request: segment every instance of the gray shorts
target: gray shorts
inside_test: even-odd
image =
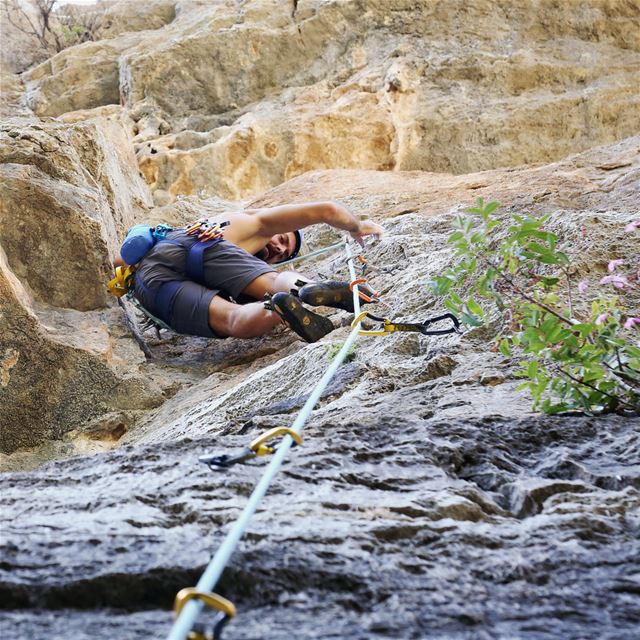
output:
[[[170,327],[180,333],[208,337],[218,337],[209,326],[208,317],[209,306],[214,296],[219,295],[226,299],[239,299],[247,286],[262,274],[275,272],[271,266],[230,242],[224,240],[205,250],[203,262],[204,274],[204,286],[188,279],[185,273],[187,252],[194,240],[181,230],[168,233],[168,241],[159,241],[138,265],[136,273],[134,295],[146,309],[168,321]],[[157,290],[164,284],[171,281],[180,281],[179,286],[169,305],[168,315],[160,312],[155,306]]]

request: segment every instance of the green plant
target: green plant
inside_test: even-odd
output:
[[[60,31],[67,45],[75,44],[82,41],[82,37],[85,33],[86,29],[82,25],[76,24],[69,26],[61,23],[60,27]]]
[[[343,348],[343,343],[335,343],[327,345],[327,356],[330,362],[334,360],[339,352]],[[344,360],[343,364],[350,362],[355,359],[357,347],[353,343],[348,350]]]
[[[632,278],[616,272],[624,260],[614,260],[609,263],[610,275],[600,279],[599,284],[612,286],[620,295],[607,295],[606,290],[590,301],[586,300],[587,282],[574,283],[571,257],[559,247],[559,236],[545,229],[549,216],[536,217],[513,214],[505,219],[494,215],[500,204],[479,199],[476,206],[455,217],[454,230],[447,241],[455,245],[458,262],[430,283],[432,290],[444,298],[444,305],[470,327],[480,326],[499,317],[495,348],[507,357],[517,353],[525,356],[518,374],[526,380],[517,388],[530,390],[536,408],[548,413],[556,413],[579,410],[588,413],[619,410],[640,411],[640,348],[631,342],[640,322],[624,309],[625,295],[638,287]],[[633,222],[625,228],[630,233],[635,233],[640,222]]]

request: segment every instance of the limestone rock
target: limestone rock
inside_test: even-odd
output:
[[[27,101],[31,109],[38,115],[58,115],[71,111],[121,103],[119,68],[119,59],[122,52],[139,41],[141,36],[134,33],[124,35],[118,38],[81,44],[62,51],[23,75],[27,92]]]
[[[9,263],[16,274],[31,289],[38,300],[58,306],[86,310],[106,306],[108,299],[104,284],[111,274],[110,258],[116,257],[123,231],[149,207],[149,194],[137,173],[125,133],[115,120],[94,120],[69,127],[53,124],[8,125],[0,128],[0,170],[3,179],[1,188],[0,232]]]
[[[560,234],[581,276],[596,285],[612,258],[624,258],[629,269],[640,270],[640,234],[624,233],[625,224],[640,217],[640,143],[638,123],[639,14],[635,3],[624,0],[588,0],[582,3],[507,1],[312,0],[180,1],[175,5],[157,0],[127,18],[128,4],[116,3],[110,40],[73,47],[23,75],[27,99],[15,78],[3,87],[0,139],[0,463],[13,472],[0,475],[1,637],[98,639],[165,636],[171,623],[170,604],[177,590],[193,584],[244,505],[264,467],[263,459],[216,475],[196,460],[201,454],[236,452],[269,427],[290,425],[349,332],[350,314],[321,307],[337,328],[317,344],[306,345],[284,327],[255,340],[208,340],[166,333],[147,337],[148,361],[130,336],[122,311],[103,291],[124,228],[142,219],[173,224],[247,207],[334,198],[385,226],[386,236],[366,248],[370,282],[387,304],[374,310],[401,320],[420,321],[442,311],[426,283],[455,260],[447,241],[452,217],[479,197],[500,200],[506,212],[550,213],[548,227]],[[638,516],[640,498],[638,418],[533,416],[512,362],[491,348],[491,326],[458,336],[361,338],[324,393],[305,427],[303,445],[292,450],[216,588],[237,603],[241,617],[229,629],[237,638],[516,637],[530,640],[557,636],[632,640],[637,634]],[[346,278],[344,255],[327,253],[299,266],[313,278]],[[342,234],[322,224],[305,233],[311,249],[336,241]],[[628,296],[629,308],[639,308],[640,291]]]
[[[640,501],[638,472],[624,455],[626,447],[638,447],[638,420],[537,418],[532,416],[479,419],[468,414],[463,418],[421,417],[421,397],[433,393],[422,383],[385,396],[372,393],[352,400],[350,419],[344,407],[311,420],[303,445],[292,450],[215,590],[234,601],[239,613],[226,630],[228,637],[288,639],[395,637],[400,639],[432,636],[571,637],[632,639],[636,631],[637,517]],[[2,523],[0,589],[6,611],[0,624],[1,630],[19,629],[19,637],[96,638],[167,636],[172,622],[170,605],[177,591],[196,582],[264,470],[264,463],[237,467],[225,473],[213,473],[196,460],[202,453],[239,451],[254,436],[249,434],[157,444],[51,464],[37,472],[5,474],[0,498]],[[204,610],[198,621],[207,623],[212,617]]]
[[[528,637],[555,635],[634,638],[637,614],[633,576],[640,568],[636,551],[640,479],[629,453],[638,449],[638,418],[544,418],[531,414],[529,400],[517,392],[512,363],[488,349],[489,335],[471,332],[465,336],[361,338],[348,363],[340,367],[305,428],[303,445],[292,451],[216,589],[237,603],[240,617],[230,629],[240,638],[317,638],[319,627],[340,638],[390,636],[408,639],[427,635]],[[283,328],[262,339],[211,341],[178,335],[149,340],[155,367],[211,370],[198,384],[175,385],[169,402],[127,421],[125,404],[112,399],[104,415],[84,414],[83,447],[98,437],[110,448],[116,437],[132,446],[101,455],[54,462],[36,471],[4,474],[0,501],[3,533],[0,594],[9,610],[4,620],[28,636],[127,637],[135,633],[165,635],[171,623],[170,603],[177,590],[194,584],[259,479],[261,462],[214,474],[196,460],[201,454],[237,452],[264,429],[290,424],[347,332],[341,311],[324,310],[339,328],[317,344],[305,345]],[[256,206],[324,198],[342,199],[359,215],[371,215],[386,227],[387,235],[365,253],[372,265],[392,269],[368,277],[398,319],[420,320],[439,311],[425,283],[454,259],[446,242],[451,217],[479,196],[501,199],[506,209],[528,213],[551,212],[549,227],[560,232],[581,269],[595,279],[606,270],[607,259],[623,256],[635,266],[640,255],[637,236],[623,233],[625,223],[639,216],[640,138],[635,137],[543,166],[489,171],[463,176],[414,172],[320,171],[295,178],[249,203]],[[178,221],[221,211],[233,203],[189,197],[149,214]],[[0,352],[0,381],[20,376],[23,343],[16,338]],[[303,271],[323,277],[345,274],[343,255],[325,255],[304,264]],[[28,325],[26,293],[8,271],[9,290],[22,316],[0,335],[12,335]],[[81,326],[82,311],[49,310],[46,324],[59,330]],[[335,240],[339,233],[320,226],[307,233],[311,247]],[[107,372],[90,364],[98,377]],[[77,415],[64,406],[67,420]]]
[[[69,430],[113,409],[134,410],[155,406],[162,400],[162,392],[155,384],[141,377],[138,368],[145,361],[124,330],[118,335],[118,316],[113,299],[106,292],[106,282],[111,276],[111,259],[116,255],[124,230],[149,208],[149,194],[137,171],[130,144],[118,120],[93,119],[71,125],[37,123],[28,117],[11,119],[0,128],[0,269],[0,369],[1,433],[0,451],[6,453],[61,438]]]
[[[172,22],[176,14],[176,0],[147,0],[143,3],[136,3],[134,11],[129,1],[117,0],[104,8],[104,13],[100,24],[99,39],[113,38],[125,33],[159,29]]]
[[[157,204],[166,204],[180,195],[203,193],[229,199],[246,198],[311,169],[347,168],[439,171],[460,174],[504,166],[551,161],[584,149],[630,136],[638,131],[640,107],[636,78],[640,69],[640,14],[634,2],[589,0],[578,13],[570,3],[478,0],[462,8],[457,1],[418,3],[407,0],[346,2],[311,0],[291,5],[267,0],[239,3],[177,2],[175,20],[163,27],[69,49],[25,75],[31,103],[38,114],[59,116],[66,111],[122,102],[133,117],[140,166],[151,188],[158,191]],[[83,78],[70,86],[69,78]]]

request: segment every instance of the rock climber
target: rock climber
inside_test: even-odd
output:
[[[353,301],[348,282],[334,281],[314,283],[296,271],[277,272],[270,266],[296,256],[303,240],[300,229],[323,222],[347,232],[362,245],[364,236],[382,237],[383,228],[369,220],[359,220],[340,203],[327,201],[247,210],[206,220],[207,224],[225,223],[223,237],[200,251],[200,256],[194,258],[192,250],[200,240],[185,229],[172,230],[145,255],[136,266],[133,294],[143,306],[179,333],[215,338],[233,337],[248,338],[263,335],[283,321],[307,342],[315,342],[334,329],[330,320],[305,308],[301,301],[313,306],[326,305],[353,312]],[[124,265],[121,258],[115,265]]]

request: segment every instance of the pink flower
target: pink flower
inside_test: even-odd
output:
[[[635,229],[640,227],[640,219],[633,221],[625,226],[624,230],[629,233],[634,231]]]
[[[623,259],[614,259],[616,260],[611,260],[608,264],[608,270],[609,272],[613,272],[617,267],[625,263]]]
[[[596,318],[595,323],[597,325],[603,325],[610,316],[610,313],[607,312],[600,315]]]
[[[579,282],[577,287],[579,292],[582,293],[586,292],[588,288],[588,282],[585,280]]]
[[[640,325],[640,318],[638,317],[629,317],[625,322],[623,326],[625,327],[623,328],[631,329],[635,325]]]
[[[625,286],[630,285],[626,277],[617,275],[612,275],[610,276],[605,276],[600,280],[600,284],[613,284],[617,288],[623,289]]]

